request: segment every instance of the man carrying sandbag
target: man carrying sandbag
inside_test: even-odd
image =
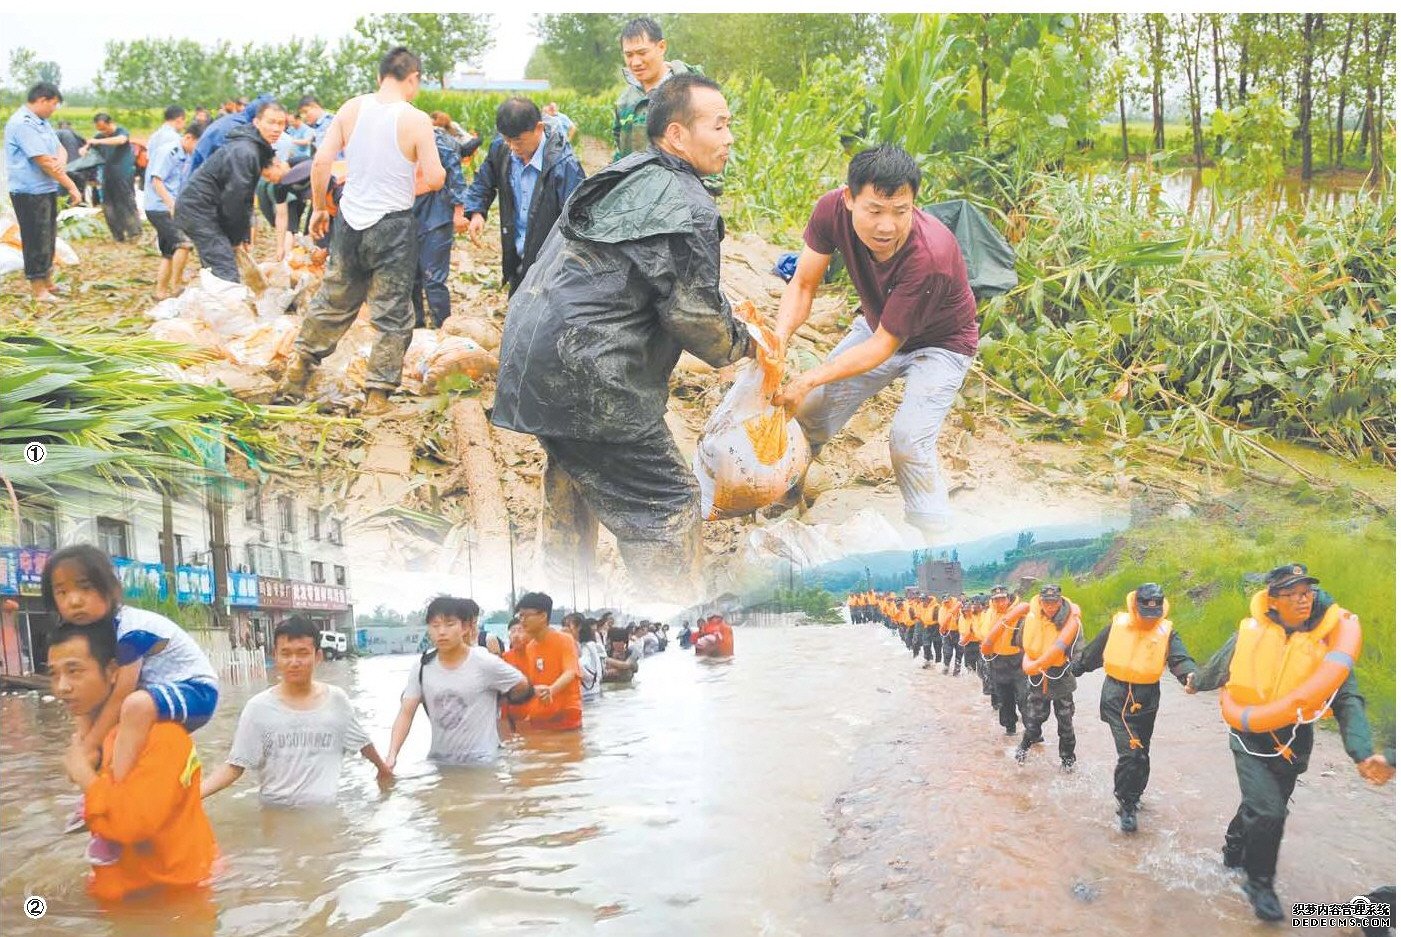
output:
[[[536,435],[548,456],[544,476],[543,544],[547,573],[562,582],[591,570],[599,521],[616,536],[621,555],[638,590],[680,601],[696,587],[700,560],[700,491],[664,422],[669,377],[683,349],[717,368],[753,353],[746,325],[735,319],[718,285],[722,219],[699,176],[724,169],[732,142],[727,104],[717,84],[699,75],[677,75],[653,91],[647,117],[651,148],[622,159],[580,184],[510,302],[500,352],[501,368],[491,421],[498,427]]]
[[[857,155],[849,165],[848,184],[821,197],[807,224],[795,274],[782,296],[776,330],[783,346],[806,320],[833,253],[840,251],[861,301],[861,314],[824,363],[792,379],[773,400],[795,414],[815,454],[853,417],[862,404],[899,378],[906,379],[905,395],[891,422],[890,459],[903,496],[906,520],[928,537],[938,534],[951,518],[947,486],[938,464],[937,437],[975,355],[978,339],[975,299],[958,241],[943,223],[915,206],[921,173],[913,158],[897,146],[883,145]]]

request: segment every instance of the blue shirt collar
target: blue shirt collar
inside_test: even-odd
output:
[[[542,135],[540,143],[528,164],[524,163],[512,151],[511,156],[512,163],[521,168],[534,168],[538,171],[542,171],[543,167],[543,156],[546,142],[545,135]]]

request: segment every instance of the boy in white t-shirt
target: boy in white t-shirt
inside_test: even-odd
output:
[[[321,658],[318,629],[305,619],[294,617],[275,628],[273,639],[275,664],[281,680],[278,684],[252,697],[241,713],[228,760],[202,781],[203,798],[234,784],[249,767],[260,770],[260,800],[266,805],[289,807],[331,804],[336,800],[344,754],[358,752],[378,768],[378,779],[385,783],[393,778],[392,770],[381,758],[355,714],[347,694],[340,688],[314,680],[314,668]]]
[[[495,759],[499,748],[498,705],[502,696],[511,704],[521,704],[534,697],[534,689],[519,669],[476,645],[479,607],[474,600],[440,596],[431,601],[425,614],[429,638],[434,646],[411,671],[392,733],[387,763],[392,770],[420,705],[426,710],[433,735],[428,759],[448,765],[480,764]]]

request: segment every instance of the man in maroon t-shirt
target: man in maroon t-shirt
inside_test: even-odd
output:
[[[815,452],[841,430],[863,403],[900,377],[906,380],[905,395],[891,423],[891,461],[903,496],[907,521],[927,535],[935,534],[951,517],[946,484],[939,469],[937,437],[976,353],[978,334],[975,303],[961,252],[954,235],[933,216],[914,207],[921,175],[913,158],[897,146],[884,145],[857,155],[850,163],[847,186],[825,194],[817,203],[804,233],[805,245],[779,308],[777,330],[782,346],[810,315],[812,303],[834,252],[840,251],[861,301],[861,316],[823,364],[792,379],[774,400],[795,413]]]

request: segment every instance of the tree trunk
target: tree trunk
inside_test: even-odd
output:
[[[1153,136],[1154,150],[1159,151],[1165,150],[1165,137],[1163,95],[1163,53],[1164,29],[1161,17],[1165,19],[1164,14],[1148,14],[1151,43],[1152,88],[1151,92],[1152,104]]]
[[[1220,14],[1210,14],[1212,49],[1214,75],[1215,109],[1220,112],[1225,109],[1223,103],[1223,75],[1222,48],[1220,30]],[[1215,138],[1214,155],[1219,157],[1224,147],[1224,139],[1219,135]]]
[[[1335,168],[1342,169],[1344,162],[1344,119],[1346,106],[1347,72],[1349,66],[1350,52],[1355,26],[1355,15],[1349,14],[1347,18],[1347,27],[1338,76],[1338,90],[1337,113],[1334,141],[1330,148],[1333,154]]]
[[[1120,117],[1122,153],[1123,159],[1127,162],[1130,156],[1127,126],[1124,82],[1121,76],[1118,85],[1118,101]],[[1114,47],[1117,56],[1121,51],[1120,41],[1121,42],[1119,18],[1119,13],[1113,13],[1112,18],[1114,29]]]
[[[1376,74],[1375,61],[1371,53],[1371,16],[1363,13],[1363,57],[1365,76],[1365,84],[1364,103],[1358,147],[1358,155],[1367,156],[1374,111]]]
[[[1193,145],[1193,153],[1195,165],[1199,173],[1202,168],[1204,152],[1201,115],[1200,58],[1203,20],[1197,15],[1191,30],[1191,40],[1188,46],[1189,25],[1187,18],[1188,14],[1182,14],[1179,23],[1182,33],[1185,55],[1185,65],[1188,87],[1188,97]]]
[[[227,533],[227,503],[219,492],[217,483],[210,483],[207,489],[206,502],[211,534],[210,543],[214,581],[214,593],[213,614],[216,627],[227,627],[232,641],[236,644],[236,617],[228,615],[228,605],[229,549]]]
[[[1302,147],[1301,177],[1306,182],[1312,178],[1312,79],[1316,34],[1321,31],[1322,14],[1304,13],[1304,58],[1302,67],[1300,93],[1300,128]]]
[[[983,148],[986,152],[990,146],[990,133],[988,111],[988,92],[989,74],[988,57],[989,43],[988,26],[991,14],[982,14],[981,56],[980,61],[980,112],[983,131]]]
[[[1243,103],[1248,94],[1249,45],[1248,39],[1250,24],[1248,18],[1250,14],[1239,14],[1241,19],[1241,31],[1239,49],[1240,54],[1237,99]]]
[[[173,525],[173,502],[169,491],[162,491],[162,529],[160,547],[161,560],[167,593],[173,598],[176,594],[176,569],[177,561]]]
[[[1376,87],[1377,99],[1371,138],[1371,174],[1379,179],[1383,169],[1382,156],[1382,145],[1385,132],[1386,119],[1385,86],[1385,64],[1389,51],[1394,20],[1389,17],[1383,20],[1382,32],[1378,42],[1376,59],[1377,77]]]

